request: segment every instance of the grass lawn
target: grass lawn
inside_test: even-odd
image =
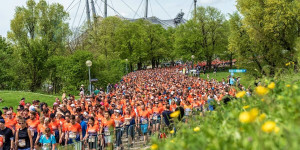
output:
[[[32,102],[32,100],[40,100],[41,102],[45,102],[49,105],[51,106],[54,102],[56,97],[60,98],[61,100],[61,96],[56,96],[43,94],[30,92],[18,91],[0,91],[0,98],[1,98],[5,101],[1,103],[0,102],[0,106],[1,110],[4,106],[10,107],[11,106],[15,107],[14,108],[15,111],[18,105],[19,105],[19,102],[23,97],[27,100],[24,102]]]

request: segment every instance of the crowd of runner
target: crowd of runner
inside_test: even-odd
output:
[[[208,78],[204,79],[188,76],[178,71],[184,69],[179,66],[172,68],[167,68],[137,71],[130,73],[122,78],[121,82],[107,89],[107,91],[97,90],[90,96],[85,96],[83,86],[80,92],[80,98],[78,99],[71,95],[65,96],[61,99],[57,98],[50,104],[34,100],[30,103],[24,98],[21,100],[16,113],[13,111],[13,107],[3,107],[0,116],[0,146],[3,150],[16,149],[28,150],[37,149],[55,149],[58,145],[62,146],[77,142],[82,141],[91,149],[115,146],[118,150],[123,147],[122,136],[128,137],[128,145],[132,146],[136,140],[142,139],[145,145],[148,141],[148,136],[159,132],[162,127],[172,128],[172,120],[170,116],[171,113],[178,110],[181,112],[180,119],[183,118],[183,121],[188,122],[187,116],[192,115],[194,111],[201,111],[214,110],[215,106],[221,102],[227,103],[230,99],[229,97],[235,97],[237,89],[246,90],[242,85],[231,80],[232,77],[218,81]],[[138,139],[134,135],[141,135]],[[248,89],[247,94],[251,94]]]

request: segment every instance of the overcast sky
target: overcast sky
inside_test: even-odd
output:
[[[148,16],[155,16],[161,19],[172,19],[182,10],[185,14],[183,18],[190,19],[191,15],[190,14],[193,8],[192,5],[194,0],[149,0]],[[118,14],[118,13],[127,18],[138,18],[144,16],[145,4],[145,0],[107,0],[108,4],[108,15],[111,16]],[[86,18],[85,6],[86,0],[68,0],[45,0],[49,3],[59,3],[63,5],[66,9],[69,7],[68,11],[70,15],[69,22],[71,28],[75,28],[81,24]],[[0,8],[0,35],[6,37],[7,33],[10,29],[10,20],[12,20],[14,16],[16,6],[25,6],[27,0],[0,0],[1,3]],[[235,11],[236,11],[235,0],[198,0],[197,5],[200,6],[210,6],[215,7],[222,11],[226,15]],[[96,4],[95,5],[97,15],[102,15],[103,11],[103,0],[94,0]],[[117,11],[112,10],[111,7]],[[142,6],[139,8],[140,4]],[[80,22],[81,15],[82,17]]]

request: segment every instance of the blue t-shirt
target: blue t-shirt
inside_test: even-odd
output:
[[[230,82],[231,85],[233,85],[235,81],[234,78],[230,78],[229,82]]]
[[[214,109],[214,107],[212,103],[216,100],[210,98],[210,99],[207,100],[208,106],[209,104],[208,109],[211,111],[215,110]]]
[[[82,131],[82,135],[84,138],[86,133],[87,127],[87,123],[85,121],[81,121],[80,125],[81,125]]]
[[[47,149],[51,150],[52,148],[52,144],[56,144],[56,140],[54,136],[51,134],[49,138],[46,137],[46,135],[42,135],[40,138],[39,142],[42,144],[43,148],[44,149],[46,149],[49,150]]]

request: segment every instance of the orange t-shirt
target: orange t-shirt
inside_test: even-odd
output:
[[[50,129],[54,130],[52,131],[57,131],[59,129],[60,125],[59,121],[57,120],[53,121],[55,122],[50,122],[49,125]]]
[[[65,121],[63,121],[61,126],[62,128],[62,132],[66,132],[68,128],[68,126],[72,123],[68,123]]]
[[[174,105],[170,105],[170,111],[175,111],[176,107],[177,107],[176,104],[172,104]]]
[[[40,124],[40,121],[37,119],[34,120],[28,119],[26,122],[28,126],[28,127],[31,131],[32,132],[37,132],[38,125]]]
[[[9,119],[8,118],[4,119],[5,121],[5,126],[11,129],[15,129],[15,127],[17,123],[15,119],[16,118]]]
[[[67,131],[70,132],[77,134],[78,134],[82,131],[81,127],[79,123],[75,123],[74,126],[71,122],[67,127]]]
[[[0,145],[4,146],[3,145],[4,143],[3,142],[3,138],[4,137],[0,136]],[[1,146],[1,148],[2,148],[2,147]]]
[[[99,130],[99,126],[96,124],[93,125],[95,126],[88,125],[86,132],[86,134],[90,135],[91,136],[96,136],[98,134]]]
[[[103,117],[101,125],[103,127],[114,127],[115,125],[115,123],[113,119],[112,118],[109,120],[108,121],[105,117],[104,119]]]
[[[144,110],[140,110],[139,113],[139,117],[148,118],[150,117],[150,114],[148,110],[142,111]]]
[[[152,109],[152,113],[161,114],[163,111],[164,110],[163,107],[153,107]]]
[[[47,128],[47,126],[40,124],[39,123],[37,130],[38,133],[42,133],[43,134],[44,133],[46,128]],[[48,126],[50,129],[51,133],[54,133],[51,131],[53,131],[51,127],[48,125]]]

